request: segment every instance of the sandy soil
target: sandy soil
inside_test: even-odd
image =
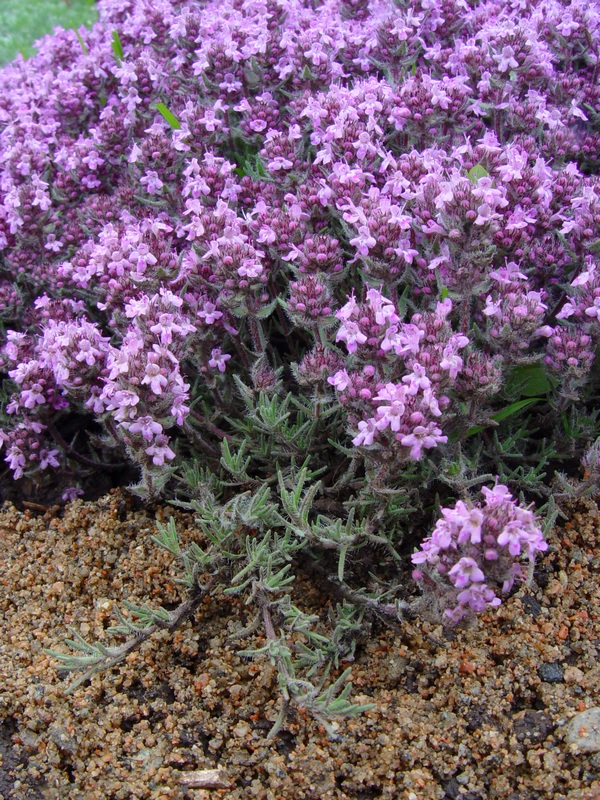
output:
[[[70,625],[88,639],[98,639],[115,620],[111,609],[127,598],[135,602],[175,603],[180,599],[168,558],[150,542],[156,515],[170,515],[172,510],[138,511],[118,489],[95,503],[78,502],[43,514],[5,504],[0,513],[0,534],[3,546],[0,598],[2,621],[0,656],[0,798],[82,800],[256,798],[267,800],[401,798],[405,800],[501,798],[505,800],[589,800],[600,797],[600,752],[581,752],[566,742],[567,723],[581,711],[600,705],[600,515],[594,501],[580,501],[569,509],[570,520],[551,533],[550,550],[541,561],[534,586],[518,594],[467,630],[448,632],[430,622],[404,623],[399,631],[374,629],[353,663],[354,700],[376,703],[376,707],[354,720],[340,722],[336,742],[308,715],[296,711],[273,742],[265,740],[279,707],[273,668],[237,657],[240,644],[230,638],[245,622],[245,609],[223,596],[208,599],[192,620],[174,635],[162,632],[119,667],[95,677],[68,696],[67,683],[42,648],[61,649]],[[191,517],[176,513],[185,536],[197,536]],[[220,769],[207,777],[215,788],[192,788],[210,770]],[[328,597],[311,597],[309,601],[327,603]]]

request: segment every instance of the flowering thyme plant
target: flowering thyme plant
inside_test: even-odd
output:
[[[135,468],[138,494],[151,501],[165,497],[194,510],[205,541],[183,551],[171,526],[157,540],[181,560],[189,597],[177,612],[139,608],[115,630],[134,634],[133,643],[113,650],[76,641],[87,653],[81,660],[63,656],[68,666],[113,664],[158,627],[173,627],[198,607],[203,592],[222,590],[252,598],[268,638],[265,653],[278,666],[284,699],[306,703],[316,713],[353,712],[341,682],[323,690],[328,665],[349,660],[369,616],[396,617],[407,596],[402,579],[403,557],[432,526],[442,503],[442,519],[424,546],[416,575],[423,589],[442,598],[448,624],[494,604],[521,573],[519,546],[530,560],[545,547],[525,502],[535,499],[548,520],[556,496],[593,487],[599,475],[596,353],[600,337],[600,61],[600,5],[589,0],[507,0],[323,0],[99,0],[100,20],[91,31],[54,33],[28,63],[19,58],[0,72],[0,308],[4,386],[1,439],[6,466],[15,479],[72,497],[88,489],[98,472]],[[339,602],[328,623],[293,604],[293,573],[320,573]],[[471,490],[487,483],[486,508],[473,505]],[[505,491],[499,512],[489,504]]]

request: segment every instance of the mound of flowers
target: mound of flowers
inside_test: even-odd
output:
[[[517,561],[544,548],[538,524],[516,498],[548,502],[553,491],[566,491],[584,462],[586,487],[598,478],[597,351],[600,335],[600,5],[586,0],[483,2],[472,0],[223,0],[99,0],[100,20],[91,31],[59,31],[41,42],[37,57],[12,63],[0,72],[0,308],[5,399],[1,435],[5,461],[14,478],[59,485],[64,498],[76,496],[89,475],[129,462],[140,472],[137,491],[147,498],[175,497],[197,509],[204,527],[220,524],[233,584],[265,597],[281,589],[273,554],[284,552],[287,565],[309,555],[336,576],[346,604],[380,597],[367,575],[376,549],[394,564],[406,536],[424,532],[441,503],[453,503],[416,560],[422,587],[443,596],[450,621],[494,604],[524,573]],[[258,530],[272,559],[268,571],[254,550]],[[481,511],[469,491],[487,481],[487,507]],[[232,577],[237,556],[254,583]],[[290,625],[295,612],[280,603],[279,612]]]

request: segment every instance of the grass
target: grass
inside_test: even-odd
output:
[[[65,28],[78,28],[82,25],[90,27],[97,18],[95,0],[25,0],[0,0],[0,65],[9,62],[21,52],[26,59],[35,53],[34,43],[59,25]]]

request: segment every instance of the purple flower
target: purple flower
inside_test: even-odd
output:
[[[350,377],[346,370],[338,370],[333,377],[328,377],[327,382],[334,386],[338,391],[343,392],[351,383]]]
[[[218,369],[219,372],[224,373],[226,369],[226,362],[231,359],[231,355],[222,353],[220,348],[214,348],[211,352],[211,357],[208,363],[210,367],[214,369]]]
[[[176,455],[174,451],[168,446],[170,440],[169,437],[163,434],[159,434],[156,438],[154,444],[147,448],[145,448],[145,453],[152,458],[152,463],[156,466],[163,466],[165,461],[174,459]]]
[[[477,507],[471,508],[467,507],[463,501],[457,501],[455,507],[451,509],[444,508],[441,513],[448,523],[450,523],[457,543],[461,544],[465,542],[470,542],[478,545],[481,541],[481,533],[484,516],[483,512]]]
[[[485,575],[473,558],[467,557],[463,557],[448,571],[448,576],[456,588],[463,588],[470,583],[476,583],[485,581]]]
[[[494,54],[493,59],[498,63],[498,70],[501,74],[512,69],[516,69],[519,65],[518,61],[514,58],[515,54],[513,47],[509,45],[504,45],[500,54]]]
[[[486,507],[490,509],[495,509],[500,507],[509,502],[513,501],[513,497],[506,486],[502,484],[495,484],[491,489],[488,487],[482,487],[481,491],[485,498]]]
[[[63,493],[61,499],[65,502],[71,502],[84,494],[83,490],[77,487],[68,487]]]
[[[442,432],[432,421],[427,426],[417,425],[410,434],[398,437],[401,444],[406,447],[410,447],[410,457],[416,460],[420,460],[423,449],[436,448],[438,444],[447,442],[448,438]]]
[[[40,452],[40,468],[45,469],[50,466],[56,468],[60,467],[60,461],[56,458],[60,453],[60,451],[56,449],[42,449]]]
[[[488,588],[485,583],[472,583],[469,587],[458,594],[457,599],[460,604],[464,606],[469,606],[474,612],[479,613],[483,612],[487,606],[496,607],[501,605],[501,600],[497,597],[492,589]]]
[[[389,426],[392,431],[396,432],[400,430],[401,425],[406,408],[406,399],[407,389],[402,385],[390,384],[386,385],[374,399],[386,403],[377,407],[377,416],[376,429],[383,430]]]
[[[223,317],[223,313],[217,309],[216,304],[207,299],[203,304],[202,308],[198,309],[197,314],[206,324],[210,325]]]
[[[161,424],[157,422],[151,417],[147,415],[148,416],[138,417],[134,422],[123,422],[121,425],[132,433],[139,433],[146,441],[150,442],[154,437],[163,432],[163,428]]]
[[[522,548],[522,542],[526,535],[522,529],[518,521],[511,521],[504,527],[497,539],[499,545],[507,547],[512,556],[516,556],[520,555]]]
[[[155,354],[150,354],[148,358],[149,359],[145,369],[145,374],[140,383],[149,385],[153,393],[157,395],[161,395],[168,384],[168,380],[164,368],[154,361],[150,361],[150,358]]]
[[[348,320],[347,320],[339,328],[336,335],[336,341],[341,341],[345,342],[349,353],[354,353],[359,345],[364,345],[367,341],[367,337],[361,330],[358,323]]]
[[[358,426],[359,433],[353,438],[352,443],[356,446],[367,446],[372,445],[379,428],[377,422],[373,419],[369,419],[365,421],[359,421]]]

